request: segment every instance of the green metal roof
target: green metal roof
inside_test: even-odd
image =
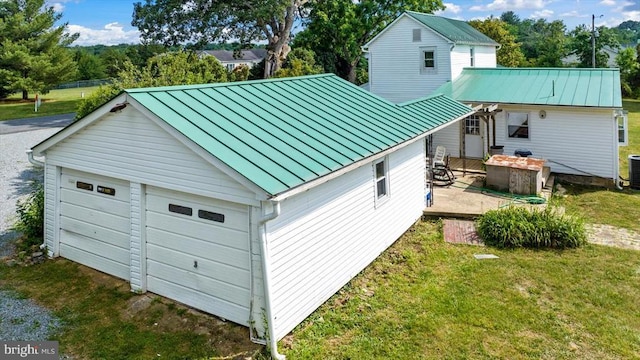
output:
[[[445,94],[459,101],[476,103],[487,102],[509,104],[523,104],[616,108],[622,108],[622,101],[620,83],[620,73],[618,69],[604,68],[589,69],[565,68],[465,68],[457,78],[444,84],[434,91],[434,94]]]
[[[457,44],[476,45],[493,45],[498,46],[499,44],[489,37],[480,32],[464,21],[456,20],[418,12],[406,11],[406,14],[444,37]]]
[[[469,107],[443,95],[420,100],[410,104],[396,105],[333,75],[329,74],[293,78],[218,84],[212,84],[126,90],[129,96],[212,155],[270,194],[276,195],[337,170],[421,135],[449,121],[463,117],[472,112]]]

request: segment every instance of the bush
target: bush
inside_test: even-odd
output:
[[[543,210],[532,210],[522,207],[509,207],[501,209],[488,211],[477,220],[476,225],[478,233],[487,245],[503,248],[514,248],[518,247],[535,248],[576,248],[586,243],[586,232],[583,221],[574,217],[561,214],[553,208],[549,207]]]
[[[24,234],[29,239],[34,239],[34,241],[40,241],[43,236],[44,226],[44,188],[40,183],[29,196],[17,203],[17,211],[18,219],[14,227],[14,229]]]

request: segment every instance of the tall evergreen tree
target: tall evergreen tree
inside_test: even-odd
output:
[[[77,38],[78,34],[69,35],[65,33],[67,23],[58,26],[54,24],[62,18],[62,13],[56,13],[52,6],[45,5],[45,0],[5,0],[0,2],[0,99],[12,93],[21,92],[24,100],[28,99],[28,92],[35,92],[46,93],[57,84],[74,79],[76,75],[76,65],[69,50],[65,47],[69,45]]]

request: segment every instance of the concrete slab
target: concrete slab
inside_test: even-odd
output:
[[[499,257],[495,255],[491,254],[473,254],[474,258],[481,260],[488,259],[498,259]]]
[[[424,215],[429,217],[456,218],[475,218],[489,210],[505,207],[510,205],[525,206],[529,206],[542,208],[546,205],[532,205],[507,194],[494,192],[483,188],[483,183],[485,176],[482,174],[468,174],[464,177],[461,172],[453,172],[456,176],[456,180],[454,184],[444,187],[434,187],[432,195],[433,197],[433,206],[425,208]]]

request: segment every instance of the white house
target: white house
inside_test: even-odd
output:
[[[500,45],[465,22],[422,13],[407,11],[399,17],[362,47],[369,57],[369,90],[374,93],[396,103],[408,101],[428,95],[444,83],[456,78],[465,67],[496,67],[496,49]]]
[[[434,145],[444,145],[453,157],[482,158],[491,152],[491,146],[502,147],[505,154],[512,154],[518,149],[527,149],[536,157],[545,159],[552,172],[602,178],[614,183],[618,181],[618,146],[626,144],[626,117],[622,109],[619,71],[615,69],[522,69],[496,67],[495,49],[498,45],[464,22],[425,14],[406,12],[364,46],[369,56],[369,90],[393,102],[402,102],[431,94],[444,93],[457,100],[482,109],[456,126],[438,131],[434,136]]]
[[[425,205],[426,183],[425,137],[471,114],[472,109],[443,95],[423,99],[408,106],[397,106],[331,74],[296,78],[245,82],[127,90],[103,106],[32,148],[33,155],[45,157],[45,243],[49,256],[61,256],[129,281],[133,291],[151,291],[251,328],[252,340],[263,343],[269,339],[273,355],[277,357],[277,342],[379,255],[421,217]]]
[[[238,51],[220,50],[204,50],[198,52],[199,56],[213,56],[229,71],[233,71],[236,67],[244,65],[251,68],[265,59],[267,53],[266,49],[256,48],[254,49],[242,50]]]

